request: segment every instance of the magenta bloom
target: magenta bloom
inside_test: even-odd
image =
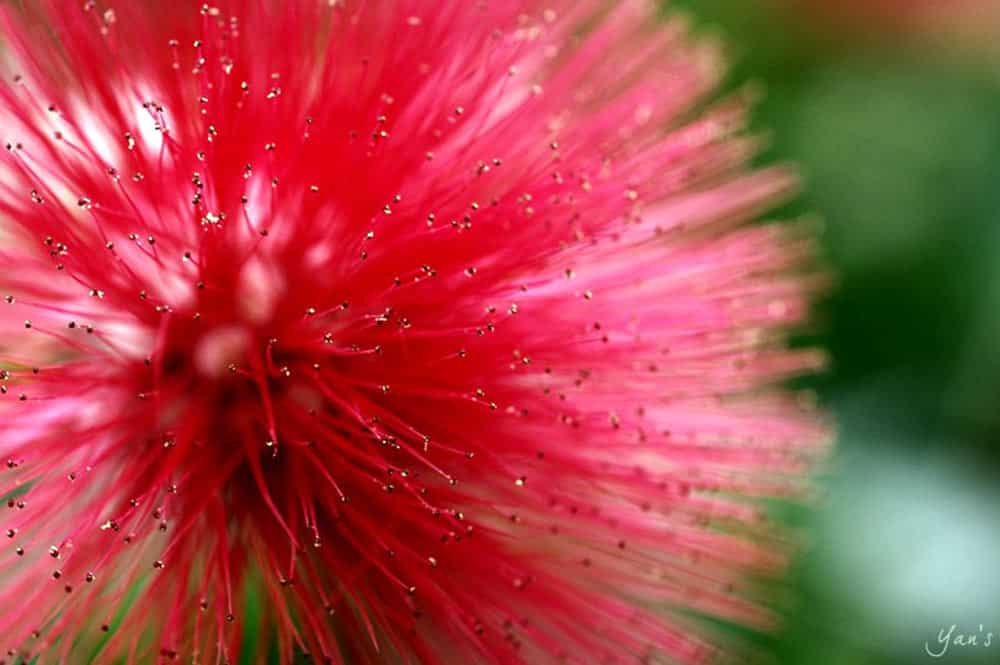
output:
[[[782,170],[747,171],[756,142],[743,134],[739,100],[702,108],[720,78],[716,53],[639,1],[563,0],[223,0],[218,4],[37,0],[0,6],[0,33],[10,71],[0,90],[0,127],[7,145],[0,171],[0,356],[0,438],[8,543],[0,557],[0,645],[11,663],[235,663],[247,656],[351,665],[395,662],[427,665],[700,662],[716,651],[699,614],[759,627],[772,621],[751,581],[780,569],[788,548],[764,523],[761,498],[795,495],[824,437],[818,418],[779,382],[816,366],[815,352],[786,350],[782,331],[802,321],[815,280],[802,268],[809,241],[787,227],[749,224],[794,185]]]

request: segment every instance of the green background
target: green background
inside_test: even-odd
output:
[[[937,36],[930,38],[871,30],[871,24],[833,26],[805,13],[778,12],[761,0],[675,0],[670,6],[691,12],[698,30],[723,36],[733,62],[732,87],[753,80],[767,91],[755,114],[755,128],[767,131],[772,144],[763,159],[796,162],[804,173],[805,193],[783,213],[816,212],[823,219],[822,258],[836,278],[835,288],[817,307],[816,316],[832,358],[830,371],[813,382],[838,422],[838,447],[822,481],[823,493],[814,507],[789,514],[809,545],[794,567],[784,629],[776,636],[759,638],[766,648],[761,660],[800,665],[908,665],[912,663],[1000,663],[1000,293],[1000,60],[987,44]],[[954,624],[960,632],[980,633],[979,647],[951,648],[938,660],[925,654],[925,643],[939,653],[938,631]],[[990,647],[983,646],[988,632],[994,633]]]

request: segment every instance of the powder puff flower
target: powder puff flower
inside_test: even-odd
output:
[[[718,648],[702,616],[759,628],[772,624],[757,582],[780,571],[790,547],[764,517],[766,499],[800,495],[825,435],[818,417],[781,384],[820,363],[815,351],[788,349],[784,332],[802,323],[815,280],[808,269],[809,239],[792,226],[751,224],[795,185],[783,169],[749,170],[759,141],[744,133],[741,100],[707,103],[722,73],[716,51],[638,0],[331,0],[172,2],[34,0],[0,5],[5,77],[0,92],[0,296],[0,448],[7,542],[0,556],[0,644],[8,663],[298,662],[423,665],[700,662]]]

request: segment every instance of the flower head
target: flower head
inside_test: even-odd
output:
[[[339,663],[497,664],[695,662],[713,653],[697,613],[759,627],[771,621],[748,580],[779,568],[787,549],[764,524],[761,498],[794,495],[823,434],[815,414],[777,386],[783,379],[816,367],[816,353],[786,350],[782,331],[802,321],[813,282],[801,268],[810,243],[792,228],[748,224],[794,186],[784,170],[747,171],[757,143],[743,133],[740,100],[703,106],[721,75],[716,53],[638,1],[221,1],[216,4],[36,0],[25,7],[0,6],[0,26],[14,69],[0,91],[0,125],[8,143],[0,169],[2,430],[8,544],[2,554],[0,648],[37,663],[237,662],[259,634],[255,658]]]

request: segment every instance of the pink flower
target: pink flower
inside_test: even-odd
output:
[[[713,654],[715,640],[693,617],[700,614],[758,627],[773,622],[748,579],[779,571],[789,547],[763,520],[763,498],[797,495],[824,436],[820,420],[779,382],[818,365],[816,352],[786,350],[782,331],[801,322],[815,281],[804,268],[810,242],[791,227],[749,223],[794,187],[782,169],[746,170],[758,142],[744,134],[740,100],[703,106],[720,79],[717,54],[639,1],[223,0],[219,4],[37,1],[24,10],[0,6],[2,34],[16,68],[0,90],[0,128],[8,141],[0,177],[3,387],[0,414],[9,542],[0,558],[0,648],[39,663],[236,663],[256,640],[256,663],[273,651],[288,664],[302,651],[325,663],[495,664],[697,662]]]

